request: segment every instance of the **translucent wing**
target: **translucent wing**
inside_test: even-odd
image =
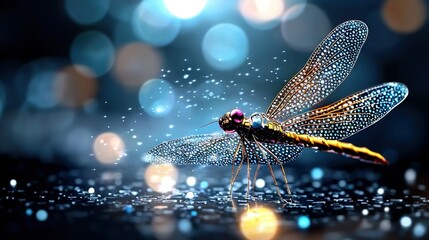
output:
[[[162,143],[148,151],[143,160],[148,163],[153,163],[157,164],[168,163],[180,165],[191,164],[210,165],[227,166],[233,164],[234,154],[237,148],[238,144],[243,144],[238,134],[204,134],[202,135],[190,136],[169,141]],[[282,144],[263,144],[267,149],[276,154],[280,161],[284,163],[291,161],[298,157],[302,151],[302,147]],[[257,163],[259,158],[261,164],[266,164],[268,160],[272,164],[280,164],[269,155],[259,150],[255,143],[244,144],[251,164]],[[240,164],[242,157],[242,152],[240,146],[234,165]],[[254,154],[258,154],[258,157]]]
[[[357,59],[368,33],[368,29],[365,23],[355,20],[351,20],[343,23],[333,29],[317,47],[303,68],[291,79],[286,84],[276,96],[270,105],[267,111],[268,116],[279,121],[283,120],[300,112],[304,109],[308,108],[319,102],[331,93],[335,88],[341,84],[351,71]]]
[[[408,94],[408,90],[406,86],[400,83],[391,82],[375,86],[361,91],[344,98],[330,105],[301,114],[285,121],[282,124],[284,130],[320,137],[333,140],[338,140],[346,138],[371,125],[381,119],[391,110],[404,100]]]

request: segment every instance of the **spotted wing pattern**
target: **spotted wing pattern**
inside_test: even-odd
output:
[[[306,112],[287,120],[282,123],[284,131],[292,131],[297,133],[326,138],[332,140],[338,140],[346,138],[371,125],[379,120],[405,99],[408,94],[408,89],[404,84],[393,82],[378,85],[361,91],[344,98],[330,105]]]
[[[233,164],[234,154],[239,143],[242,144],[238,134],[203,134],[201,135],[190,136],[169,141],[162,143],[148,151],[148,153],[144,156],[143,161],[149,163],[161,164],[166,163],[181,165],[193,164],[204,165],[208,165],[229,166]],[[260,143],[270,151],[275,154],[281,163],[285,163],[296,159],[302,151],[302,147],[283,144],[274,144]],[[248,158],[251,164],[261,163],[266,165],[268,160],[270,164],[281,164],[265,151],[261,151],[255,143],[246,143],[245,145]],[[233,165],[239,165],[243,158],[241,147],[240,147],[236,158]],[[244,159],[245,163],[248,161]]]
[[[349,74],[354,66],[368,33],[368,29],[365,23],[357,20],[353,20],[342,23],[332,30],[317,47],[303,68],[291,79],[286,84],[279,92],[270,105],[266,113],[270,118],[282,121],[291,116],[295,115],[305,109],[315,105],[331,93],[334,89],[338,87]]]

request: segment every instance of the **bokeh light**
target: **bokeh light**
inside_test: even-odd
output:
[[[328,34],[331,29],[329,18],[324,11],[315,5],[311,4],[296,4],[284,14],[282,18],[281,28],[281,32],[284,39],[289,46],[298,51],[307,52],[313,51],[320,41]],[[298,17],[296,13],[300,13]],[[292,13],[293,17],[290,16]]]
[[[72,65],[64,68],[58,72],[55,78],[55,90],[56,96],[59,102],[66,107],[75,108],[83,107],[86,103],[94,98],[97,92],[98,85],[97,81],[93,78],[92,73],[86,67],[77,65]]]
[[[308,229],[310,227],[311,223],[310,217],[302,215],[304,216],[299,216],[297,220],[297,224],[298,228],[303,229]]]
[[[202,50],[205,60],[214,68],[220,70],[231,70],[241,65],[245,60],[248,54],[249,46],[247,35],[241,28],[233,24],[223,23],[214,26],[208,30],[204,37],[202,44]]]
[[[313,168],[311,171],[311,178],[314,180],[318,180],[322,179],[322,178],[324,174],[323,170],[321,168],[315,167],[317,168]]]
[[[27,95],[27,100],[30,104],[39,108],[51,108],[57,104],[57,99],[55,95],[55,81],[56,72],[47,70],[49,71],[41,71],[35,74],[29,83]]]
[[[10,182],[9,181],[11,187],[14,188],[17,186],[17,181],[15,179],[11,179]]]
[[[134,12],[132,20],[132,24],[134,33],[139,39],[144,41],[149,44],[155,46],[164,46],[172,42],[177,36],[179,32],[180,28],[180,21],[174,17],[170,15],[162,1],[154,0],[147,0],[141,2]]]
[[[277,218],[272,210],[264,207],[257,207],[255,208],[251,208],[247,210],[241,215],[240,222],[240,228],[242,233],[247,239],[252,240],[272,239],[275,235],[277,231],[278,227],[278,222]]]
[[[109,8],[110,0],[97,0],[83,1],[69,0],[65,0],[65,8],[67,13],[74,22],[81,24],[92,24],[97,22],[101,20],[106,14]]]
[[[0,118],[2,115],[3,110],[6,100],[6,93],[4,89],[3,85],[0,81]]]
[[[258,188],[260,188],[260,189],[265,187],[265,183],[266,184],[264,179],[259,178],[259,180],[258,178],[255,182],[255,186]]]
[[[426,233],[427,232],[427,228],[424,224],[420,223],[418,223],[414,226],[413,231],[413,233],[414,237],[419,238],[423,237]]]
[[[38,221],[46,221],[48,217],[48,214],[46,210],[41,209],[36,212],[36,217]]]
[[[178,18],[183,19],[189,19],[195,17],[201,13],[205,7],[207,3],[207,0],[165,0],[163,1],[168,11],[173,15]]]
[[[131,17],[133,13],[137,5],[138,5],[139,1],[136,1],[132,0],[130,1],[111,1],[109,5],[109,7],[108,14],[113,17],[117,20],[126,22],[130,22],[131,20],[130,15]]]
[[[175,232],[176,225],[176,221],[172,216],[164,215],[158,215],[153,218],[151,224],[154,236],[156,236],[156,239],[163,240],[171,239],[175,238],[173,236]]]
[[[114,67],[114,71],[116,75],[118,80],[124,85],[131,88],[140,87],[145,81],[153,78],[157,76],[162,66],[162,60],[160,55],[158,51],[150,46],[144,44],[138,43],[130,43],[120,48],[118,51]]]
[[[405,182],[409,185],[414,185],[416,181],[417,177],[417,174],[415,170],[411,168],[405,171],[404,176]]]
[[[162,79],[150,79],[143,84],[140,89],[139,94],[139,102],[144,111],[149,115],[153,117],[163,117],[169,114],[174,106],[175,100],[175,96],[173,87],[166,81]]]
[[[93,152],[95,157],[100,163],[107,164],[111,164],[115,163],[122,158],[125,154],[125,146],[123,141],[121,137],[115,133],[111,132],[106,132],[97,136],[93,143]]]
[[[187,185],[191,187],[195,186],[196,182],[196,178],[193,176],[189,176],[186,180]]]
[[[179,230],[183,233],[189,233],[192,229],[192,222],[190,220],[186,219],[180,219],[177,224]]]
[[[403,216],[402,218],[401,216],[400,222],[401,226],[405,228],[409,228],[412,224],[412,219],[408,216]]]
[[[26,103],[34,107],[41,109],[46,109],[51,108],[57,105],[58,101],[55,95],[55,78],[58,71],[65,66],[66,61],[62,59],[47,57],[31,61],[20,68],[16,77],[15,83],[20,89],[24,90]],[[0,85],[0,102],[4,99],[5,95]]]
[[[33,213],[32,209],[28,208],[28,210],[27,208],[25,212],[27,216],[31,216]]]
[[[90,194],[94,194],[95,193],[95,189],[92,187],[91,186],[88,190],[89,195]]]
[[[385,0],[382,9],[382,15],[384,20],[390,29],[396,32],[401,33],[409,33],[417,31],[425,22],[427,17],[427,8],[426,4],[424,0]]]
[[[173,190],[178,178],[178,172],[175,166],[170,164],[152,164],[154,165],[149,165],[145,171],[144,176],[145,181],[148,186],[153,190],[157,192],[164,193],[169,192]]]
[[[291,20],[297,17],[302,14],[306,6],[307,2],[307,0],[285,0],[285,9],[284,13],[282,17],[282,20],[285,21]]]
[[[103,75],[109,71],[112,67],[114,62],[115,50],[111,41],[105,34],[97,31],[88,31],[79,34],[73,41],[70,50],[70,58],[74,64],[83,65],[89,68],[97,77]]]
[[[241,14],[248,23],[251,26],[257,29],[268,29],[272,28],[276,26],[280,23],[280,20],[285,8],[285,1],[281,0],[240,0],[238,6]]]

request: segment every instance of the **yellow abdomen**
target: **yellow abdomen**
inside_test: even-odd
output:
[[[292,132],[283,132],[284,135],[290,143],[312,148],[322,151],[328,152],[332,152],[361,160],[361,161],[366,162],[377,164],[385,165],[389,164],[387,160],[380,154],[376,152],[372,151],[365,147],[359,147],[352,144],[339,141],[335,140],[329,140],[319,137],[315,137],[304,134],[299,134]]]

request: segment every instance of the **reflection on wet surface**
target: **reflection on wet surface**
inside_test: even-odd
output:
[[[382,176],[370,170],[362,170],[350,172],[317,168],[302,174],[291,171],[290,180],[296,204],[281,204],[269,174],[262,174],[255,184],[254,197],[250,200],[246,200],[247,180],[245,176],[235,183],[232,203],[228,197],[229,177],[230,172],[217,169],[203,178],[194,176],[196,171],[182,171],[172,191],[166,192],[158,192],[148,187],[141,169],[132,174],[123,171],[99,170],[67,170],[44,174],[44,169],[34,170],[25,174],[17,174],[16,178],[2,176],[0,200],[0,211],[2,222],[2,232],[17,238],[34,236],[48,238],[100,238],[113,239],[125,236],[129,238],[178,239],[217,239],[221,238],[260,239],[290,239],[314,237],[329,239],[383,239],[424,238],[428,236],[429,212],[426,186],[418,183],[409,188],[394,189],[381,184]],[[398,181],[406,181],[410,174],[407,169],[403,175],[398,177]],[[13,176],[10,171],[6,176]]]

